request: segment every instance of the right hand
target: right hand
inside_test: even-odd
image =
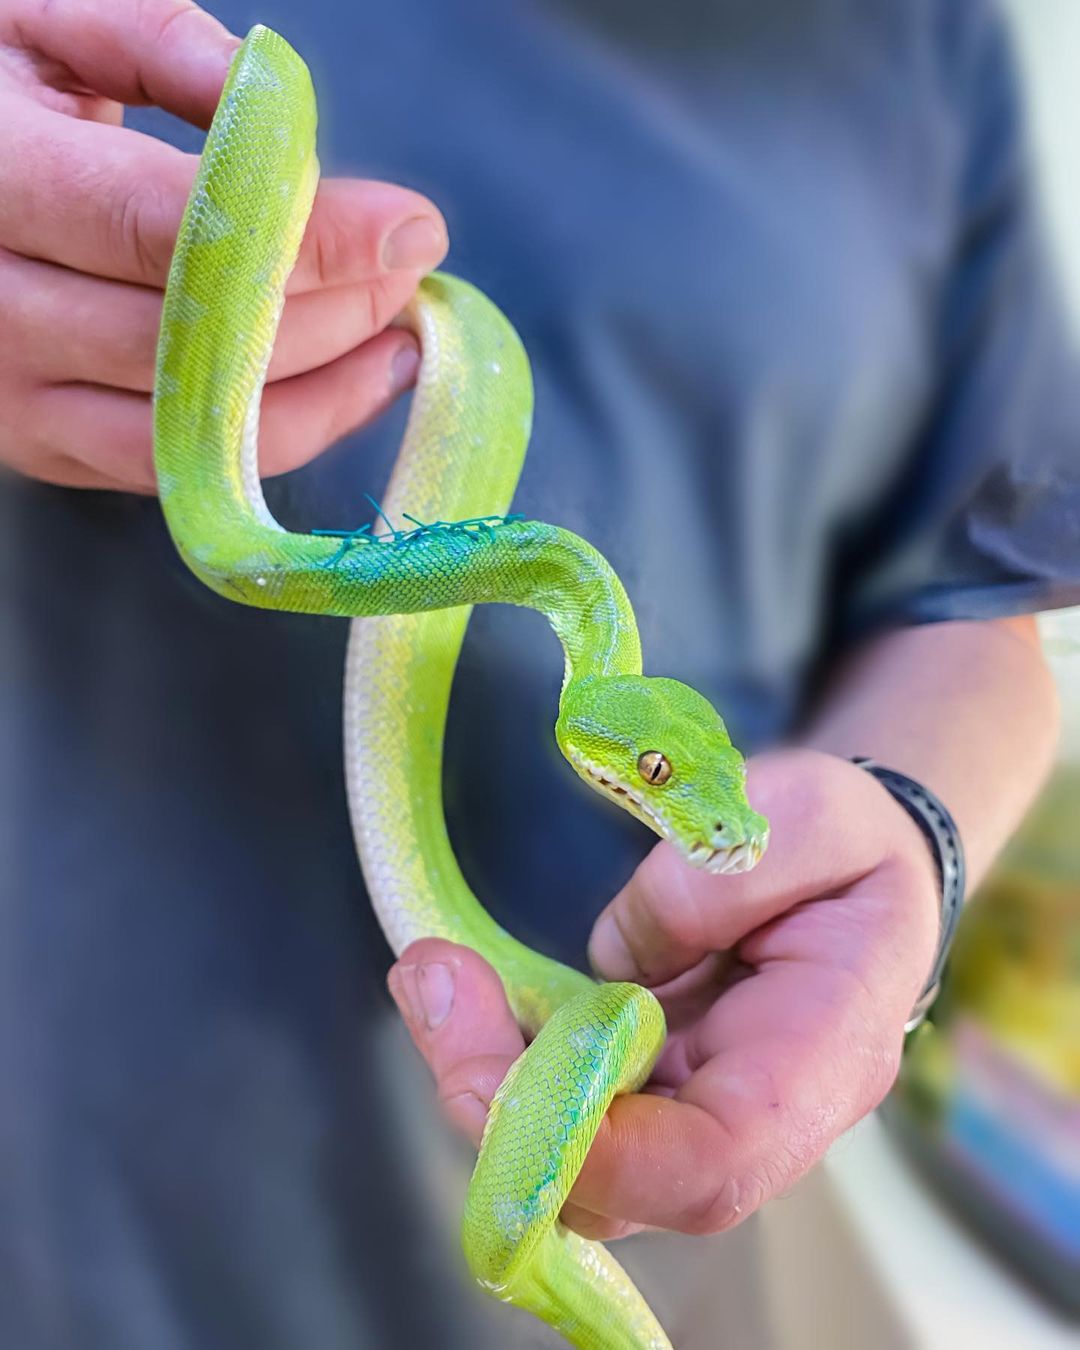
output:
[[[0,159],[0,463],[41,480],[72,486],[154,492],[150,398],[163,289],[180,220],[198,160],[154,138],[122,128],[122,105],[155,104],[203,128],[212,117],[237,38],[189,0],[0,0],[0,121],[6,136]],[[264,477],[295,468],[377,413],[413,382],[419,358],[413,336],[387,326],[447,250],[446,227],[436,207],[414,191],[382,183],[336,179],[321,186],[294,273],[263,400],[259,456]]]

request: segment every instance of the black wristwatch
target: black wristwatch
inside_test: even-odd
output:
[[[916,780],[865,757],[853,757],[852,762],[874,776],[907,812],[919,827],[928,843],[937,865],[941,896],[941,921],[938,945],[928,981],[905,1026],[905,1031],[910,1032],[921,1024],[938,994],[963,905],[966,883],[966,871],[962,841],[952,815],[936,795]]]

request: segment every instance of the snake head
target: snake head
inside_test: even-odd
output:
[[[714,707],[697,691],[673,679],[630,675],[585,677],[571,682],[564,689],[556,731],[559,747],[577,773],[595,790],[610,798],[675,846],[689,864],[717,874],[747,871],[759,861],[768,841],[769,823],[749,805],[745,790],[745,764]]]

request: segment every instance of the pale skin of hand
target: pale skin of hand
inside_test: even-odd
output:
[[[150,395],[162,295],[177,229],[196,169],[197,158],[121,125],[123,105],[157,105],[202,128],[210,123],[237,38],[188,0],[0,0],[0,119],[6,139],[0,162],[0,463],[25,475],[69,486],[153,492]],[[287,301],[263,402],[260,454],[264,477],[300,466],[347,432],[375,416],[414,380],[419,357],[413,337],[389,325],[448,247],[445,223],[430,201],[406,188],[375,182],[330,179],[320,188]]]
[[[928,974],[939,933],[939,891],[929,848],[912,820],[873,778],[847,761],[848,755],[867,754],[926,783],[950,806],[963,836],[973,882],[977,882],[1037,791],[1050,765],[1057,733],[1057,702],[1030,618],[901,629],[866,645],[838,674],[803,744],[749,761],[748,796],[773,824],[770,848],[754,872],[712,877],[688,868],[668,845],[658,843],[597,921],[588,953],[598,975],[650,985],[665,1004],[671,1034],[646,1092],[614,1101],[563,1214],[585,1236],[608,1239],[649,1227],[708,1234],[730,1228],[795,1183],[843,1132],[878,1105],[896,1077],[905,1023]],[[389,988],[433,1073],[447,1117],[477,1145],[492,1094],[524,1044],[494,972],[472,952],[443,941],[413,943],[390,972]]]

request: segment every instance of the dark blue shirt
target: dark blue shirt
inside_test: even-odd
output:
[[[891,623],[994,616],[1080,601],[1080,384],[1038,235],[1011,59],[998,21],[983,0],[785,0],[647,5],[615,1],[397,0],[393,5],[223,1],[209,6],[240,32],[255,18],[281,29],[311,62],[320,98],[325,170],[400,180],[429,194],[447,214],[453,246],[447,265],[488,292],[520,329],[537,374],[536,429],[516,509],[575,528],[610,557],[636,603],[649,671],[682,677],[714,699],[747,749],[790,730],[817,676],[845,645]],[[347,826],[338,721],[345,624],[240,610],[201,589],[176,560],[153,500],[9,484],[3,585],[8,657],[0,693],[13,741],[7,801],[14,864],[0,909],[0,1343],[21,1350],[273,1350],[549,1344],[521,1320],[456,1295],[453,1235],[437,1230],[425,1097],[401,1097],[398,1037],[381,988],[389,955],[367,907]],[[446,797],[465,872],[498,919],[534,945],[580,962],[591,920],[651,843],[644,831],[591,797],[559,760],[551,738],[561,669],[559,648],[535,615],[495,607],[476,614],[461,664],[449,732]],[[266,490],[272,508],[291,526],[358,524],[385,479],[401,430],[401,413]],[[678,1321],[677,1288],[647,1269],[643,1281],[663,1316]],[[197,149],[196,134],[145,112],[130,120]],[[683,1273],[716,1249],[684,1242]]]

